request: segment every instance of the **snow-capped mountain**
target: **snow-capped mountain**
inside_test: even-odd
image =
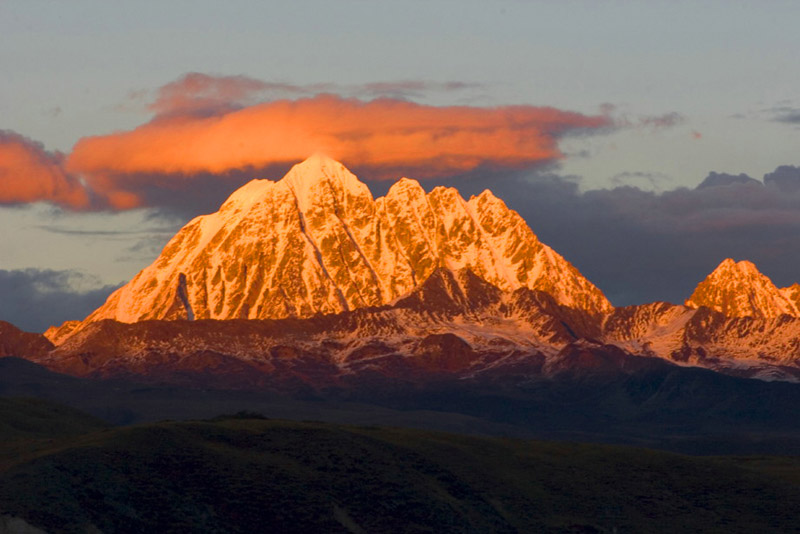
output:
[[[683,307],[665,303],[654,303],[615,309],[604,321],[603,339],[636,354],[652,355],[685,365],[701,366],[730,374],[770,379],[784,379],[797,380],[800,376],[800,309],[797,298],[800,293],[800,284],[780,289],[751,262],[726,259],[698,285]]]
[[[368,188],[338,162],[315,155],[296,166],[280,181],[254,180],[233,193],[215,213],[195,218],[176,234],[157,259],[83,321],[70,321],[44,334],[56,347],[45,341],[32,358],[55,370],[90,376],[138,375],[169,380],[200,375],[236,384],[297,384],[332,387],[377,376],[417,380],[444,375],[461,380],[563,376],[572,366],[587,366],[586,372],[626,372],[642,363],[626,363],[626,357],[641,356],[743,376],[772,380],[800,380],[800,283],[780,290],[750,262],[727,259],[699,285],[684,305],[656,303],[616,308],[567,261],[539,240],[521,217],[488,191],[465,201],[455,189],[439,187],[427,194],[416,181],[401,178],[382,198],[373,199]]]
[[[692,295],[685,303],[688,307],[697,308],[704,306],[730,317],[757,317],[770,319],[784,315],[799,316],[798,300],[800,296],[800,285],[796,284],[792,287],[781,289],[777,288],[769,278],[761,273],[754,264],[748,261],[736,262],[728,257],[698,285]]]
[[[55,370],[83,376],[137,376],[169,381],[201,380],[230,386],[313,387],[342,387],[390,378],[420,382],[448,377],[463,381],[524,380],[621,372],[639,368],[642,362],[627,357],[646,356],[682,366],[703,367],[728,374],[771,380],[800,381],[800,318],[784,315],[778,318],[730,317],[705,307],[695,309],[661,302],[617,309],[601,316],[559,304],[550,294],[524,287],[504,292],[471,272],[437,269],[419,286],[391,304],[302,319],[199,321],[144,321],[129,324],[108,320],[90,323],[52,350],[38,352],[30,358]]]
[[[253,180],[232,194],[217,212],[193,219],[169,241],[160,256],[79,325],[71,324],[48,334],[56,342],[89,323],[104,319],[131,322],[153,319],[210,319],[307,317],[387,304],[415,288],[439,267],[455,270],[467,269],[505,292],[524,287],[548,292],[561,304],[596,314],[608,312],[613,308],[601,291],[579,273],[568,261],[539,241],[522,218],[488,190],[465,201],[454,188],[437,187],[427,195],[418,182],[404,178],[393,185],[385,196],[374,200],[367,186],[361,182],[340,163],[318,154],[293,167],[281,181]]]

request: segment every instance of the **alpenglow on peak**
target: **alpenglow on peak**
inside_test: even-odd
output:
[[[525,286],[550,293],[562,304],[594,313],[608,312],[613,308],[601,291],[582,276],[568,261],[539,241],[521,217],[488,191],[467,201],[453,188],[437,187],[427,194],[417,181],[404,178],[393,185],[385,196],[374,200],[368,188],[339,162],[319,154],[296,165],[279,181],[253,180],[232,194],[217,212],[194,218],[171,239],[156,260],[108,298],[85,322],[110,319],[129,323],[149,319],[209,318],[216,319],[305,317],[386,304],[416,287],[438,268],[467,269],[505,291]]]
[[[737,262],[728,257],[697,286],[690,298],[685,303],[687,307],[697,308],[701,306],[707,307],[731,317],[745,317],[774,318],[783,314],[795,316],[800,315],[800,294],[795,286],[780,289],[751,262],[745,260]]]

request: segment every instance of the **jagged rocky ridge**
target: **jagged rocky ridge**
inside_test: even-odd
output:
[[[466,201],[454,189],[438,188],[426,195],[418,183],[403,178],[384,197],[373,200],[366,186],[337,162],[316,155],[297,165],[281,181],[254,180],[233,194],[216,213],[193,219],[168,243],[160,257],[82,322],[72,321],[45,333],[58,347],[42,347],[31,357],[54,369],[80,375],[107,376],[130,374],[176,379],[202,375],[255,385],[289,380],[318,386],[373,376],[415,378],[444,375],[467,380],[495,376],[551,376],[566,365],[589,365],[599,353],[603,362],[621,371],[620,354],[655,357],[681,365],[700,366],[731,374],[765,379],[796,380],[800,378],[800,285],[779,289],[751,263],[726,260],[698,286],[684,306],[660,303],[614,309],[600,291],[564,259],[537,239],[521,217],[487,191]]]
[[[445,375],[465,377],[515,368],[515,373],[539,374],[547,356],[558,353],[557,348],[595,332],[598,323],[588,318],[597,317],[558,304],[550,294],[525,288],[506,293],[468,270],[437,269],[420,286],[391,304],[302,319],[248,320],[144,321],[130,324],[107,320],[92,322],[53,350],[30,358],[55,370],[85,376],[149,375],[167,381],[190,375],[194,381],[201,374],[227,376],[233,385],[245,380],[249,385],[278,385],[300,381],[321,388],[371,376],[418,380]]]
[[[468,270],[437,269],[424,283],[392,304],[302,319],[254,320],[143,321],[131,324],[108,320],[93,322],[54,349],[40,352],[33,360],[55,370],[81,376],[111,377],[136,375],[157,380],[215,383],[228,386],[337,387],[389,380],[420,382],[447,378],[471,381],[526,380],[557,377],[565,372],[626,373],[643,365],[634,356],[656,358],[680,365],[699,366],[738,376],[796,381],[800,378],[800,319],[785,315],[774,319],[728,317],[705,306],[697,309],[661,303],[615,309],[607,314],[592,314],[559,304],[549,293],[525,288],[504,292]]]
[[[416,287],[437,268],[468,269],[504,291],[525,287],[546,291],[562,303],[596,314],[613,308],[603,294],[562,257],[538,240],[522,218],[488,190],[465,201],[454,188],[437,187],[427,195],[418,182],[404,178],[394,184],[385,196],[374,200],[368,188],[341,164],[318,154],[295,166],[281,181],[253,180],[235,192],[215,213],[195,218],[177,233],[154,263],[139,273],[80,325],[72,323],[50,337],[58,340],[92,322],[104,319],[133,322],[151,319],[256,319],[312,316],[387,304]]]

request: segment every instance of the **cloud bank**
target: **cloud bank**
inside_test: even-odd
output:
[[[432,91],[457,91],[471,86],[463,82],[385,82],[351,87],[342,91],[362,97],[322,93],[324,85],[305,86],[266,82],[242,76],[216,77],[192,72],[158,89],[147,108],[155,115],[151,120],[132,130],[82,138],[68,155],[48,153],[40,145],[8,131],[0,137],[0,203],[8,204],[46,201],[72,210],[99,209],[123,210],[152,205],[153,190],[187,192],[199,183],[237,181],[238,176],[299,161],[316,152],[325,153],[374,178],[397,178],[405,173],[420,179],[455,175],[481,168],[525,169],[551,163],[564,157],[557,144],[566,135],[606,132],[615,125],[607,114],[591,116],[552,108],[522,105],[497,107],[431,106],[404,100],[403,95]],[[395,97],[362,98],[389,94]]]
[[[207,116],[184,114],[161,116],[131,131],[81,139],[65,162],[68,172],[85,177],[93,190],[117,209],[137,207],[142,201],[132,191],[142,175],[167,175],[184,177],[205,174],[221,174],[246,169],[259,169],[277,164],[302,160],[310,154],[321,152],[377,177],[397,178],[400,172],[408,172],[419,178],[458,174],[482,167],[527,168],[561,159],[557,139],[573,130],[599,129],[608,125],[608,119],[602,116],[592,117],[550,108],[519,106],[491,108],[457,107],[437,107],[390,99],[364,101],[320,94],[314,97],[265,103]]]
[[[72,270],[52,270],[24,269],[22,270],[0,270],[0,313],[0,320],[6,320],[27,331],[42,332],[52,325],[58,325],[67,320],[82,319],[103,303],[110,293],[120,286],[110,286],[81,290],[79,286],[97,282],[86,275]]]

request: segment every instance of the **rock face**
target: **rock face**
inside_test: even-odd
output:
[[[780,291],[783,297],[795,306],[795,309],[800,313],[800,283],[796,283],[786,288],[781,288]]]
[[[686,302],[686,306],[696,308],[704,306],[730,317],[753,317],[770,319],[783,315],[799,316],[798,300],[800,293],[800,286],[795,285],[789,288],[778,289],[769,278],[759,272],[755,265],[748,261],[736,262],[728,257],[703,281],[699,284],[692,295]]]
[[[611,311],[612,307],[600,290],[587,280],[570,263],[538,240],[522,218],[487,190],[466,202],[454,188],[438,187],[427,194],[416,181],[403,178],[391,187],[386,196],[374,200],[368,188],[341,164],[322,156],[314,156],[295,166],[281,181],[253,180],[232,194],[217,212],[193,219],[168,243],[157,260],[117,291],[80,326],[106,318],[129,323],[151,319],[211,319],[308,317],[386,304],[411,291],[440,267],[456,270],[467,269],[505,292],[524,287],[548,292],[561,304],[595,314]]]

